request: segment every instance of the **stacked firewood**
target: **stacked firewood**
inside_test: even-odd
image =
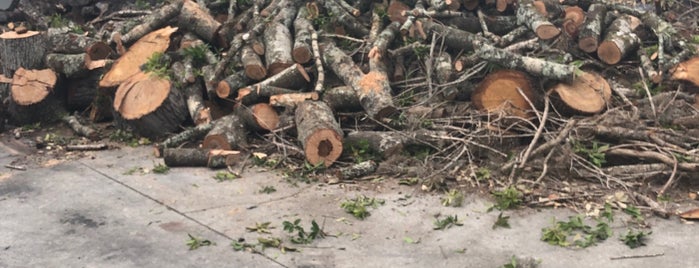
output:
[[[561,176],[548,167],[550,160],[577,162],[586,167],[577,175],[609,178],[622,176],[574,155],[581,155],[580,142],[598,141],[619,145],[601,152],[633,159],[616,161],[611,167],[654,164],[657,172],[695,172],[699,167],[695,148],[699,140],[686,133],[697,128],[696,102],[690,91],[652,96],[649,88],[699,86],[699,58],[692,58],[696,49],[672,23],[644,7],[580,0],[551,1],[467,0],[405,0],[401,1],[337,0],[298,1],[290,0],[210,1],[171,0],[147,11],[123,2],[117,11],[106,1],[63,1],[67,12],[83,11],[79,24],[71,20],[60,26],[35,18],[35,25],[17,26],[0,36],[0,55],[5,85],[10,87],[8,114],[16,124],[68,118],[70,111],[87,109],[92,122],[111,119],[119,126],[159,141],[156,154],[171,158],[165,162],[222,167],[236,161],[242,153],[261,148],[259,136],[279,151],[300,153],[311,165],[330,165],[364,145],[384,159],[383,171],[404,174],[416,171],[396,160],[422,147],[431,161],[415,175],[441,174],[451,178],[467,174],[469,168],[496,163],[491,168],[515,179],[526,171],[540,170],[539,175]],[[378,167],[372,161],[341,172],[357,176],[372,172]],[[197,143],[199,150],[174,150],[184,143]],[[668,123],[685,131],[679,133],[663,126]],[[625,90],[640,82],[640,91]],[[679,164],[676,154],[691,160]],[[649,153],[655,145],[667,150]]]

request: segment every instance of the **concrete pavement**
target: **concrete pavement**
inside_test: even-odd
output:
[[[239,179],[221,183],[211,178],[216,172],[201,168],[175,168],[165,175],[129,170],[150,169],[163,160],[152,157],[150,148],[125,148],[101,152],[91,152],[79,159],[64,162],[56,161],[47,167],[32,166],[26,171],[9,170],[1,167],[26,155],[7,146],[0,146],[0,267],[333,267],[499,267],[508,262],[511,256],[531,257],[541,261],[540,267],[692,267],[699,263],[697,225],[682,224],[676,218],[669,220],[653,218],[647,220],[653,231],[647,246],[632,250],[617,239],[626,229],[621,219],[613,223],[614,236],[599,245],[576,250],[550,246],[540,240],[542,228],[550,226],[552,218],[565,219],[574,213],[565,209],[522,209],[509,212],[512,229],[491,229],[498,213],[486,211],[491,201],[475,196],[467,197],[463,207],[442,207],[438,195],[417,191],[415,186],[403,186],[389,180],[372,189],[350,184],[299,183],[295,187],[274,173],[250,169]],[[315,219],[330,236],[305,246],[293,245],[282,229],[282,221],[293,221],[298,218],[307,230]],[[385,205],[377,207],[366,220],[357,220],[338,207],[341,201],[359,194],[386,200]],[[233,250],[229,244],[234,240],[256,243],[258,237],[277,237],[302,251],[283,253],[277,249],[265,249],[263,255]],[[442,231],[432,229],[436,214],[457,216],[465,224]],[[187,234],[211,240],[217,245],[189,250],[186,244]],[[244,227],[271,221],[271,234],[248,233]],[[614,256],[664,254],[656,257],[610,260]],[[270,194],[258,193],[264,186],[273,186],[277,191]]]

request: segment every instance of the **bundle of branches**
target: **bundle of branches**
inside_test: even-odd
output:
[[[689,39],[660,16],[631,6],[583,1],[506,1],[404,0],[383,4],[375,1],[353,0],[294,1],[290,0],[214,1],[171,0],[150,12],[126,3],[117,11],[100,2],[97,12],[83,14],[81,23],[59,19],[65,25],[33,25],[39,31],[9,32],[0,36],[3,70],[12,86],[9,111],[19,123],[51,118],[48,113],[90,107],[92,121],[112,116],[117,124],[150,138],[168,138],[158,144],[156,153],[185,144],[202,144],[195,163],[211,163],[212,150],[264,151],[302,158],[313,166],[329,167],[340,160],[338,175],[345,178],[375,173],[420,176],[439,183],[445,178],[470,177],[478,167],[491,169],[498,184],[574,176],[602,181],[606,186],[637,184],[654,176],[666,180],[660,194],[677,178],[692,176],[699,166],[696,149],[697,106],[689,88],[698,85],[699,60]],[[64,99],[61,89],[68,89],[66,109],[39,109]],[[38,79],[32,70],[46,69],[59,79]],[[48,38],[49,48],[35,46],[37,38]],[[67,0],[83,11],[89,8]]]

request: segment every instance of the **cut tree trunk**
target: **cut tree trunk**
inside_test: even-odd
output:
[[[178,130],[179,126],[187,117],[188,109],[181,91],[175,88],[171,81],[141,72],[138,72],[119,86],[115,95],[113,107],[125,121],[126,124],[133,128],[135,132],[145,137],[154,138],[162,137]]]
[[[530,104],[536,100],[536,92],[529,77],[523,72],[512,70],[499,70],[488,74],[475,90],[472,95],[471,99],[473,103],[478,109],[491,113],[498,113],[503,112],[506,114],[526,118],[532,117],[534,108]]]
[[[295,62],[302,64],[306,63],[310,61],[312,57],[311,44],[311,29],[313,29],[312,25],[308,19],[308,11],[306,7],[301,7],[298,12],[297,16],[294,22],[294,41],[292,53],[292,57]]]
[[[516,12],[518,24],[525,25],[530,29],[536,33],[537,37],[543,40],[548,40],[554,38],[560,34],[560,30],[553,24],[546,19],[545,16],[538,12],[536,8],[531,0],[520,1],[520,2]]]
[[[16,70],[20,68],[29,69],[41,69],[45,68],[44,62],[44,58],[47,52],[46,41],[45,35],[39,32],[33,31],[29,31],[25,33],[19,33],[11,31],[0,34],[0,59],[2,59],[2,72],[6,77],[11,78]]]
[[[38,122],[52,122],[61,118],[66,112],[61,105],[58,96],[54,89],[58,81],[57,74],[50,69],[38,70],[28,70],[20,67],[15,72],[11,86],[10,93],[9,113],[12,119],[19,125],[23,125]]]
[[[565,17],[563,23],[563,28],[566,33],[570,36],[577,36],[578,30],[580,26],[584,23],[585,19],[585,13],[579,6],[575,6],[565,8],[564,13],[565,11]]]
[[[163,157],[165,164],[170,167],[206,167],[214,169],[217,168],[224,168],[235,164],[241,160],[241,153],[238,151],[201,149],[191,148],[165,148]]]
[[[274,75],[280,72],[286,68],[294,64],[294,61],[291,54],[293,43],[291,34],[288,28],[281,23],[275,23],[273,22],[268,24],[264,32],[265,54],[265,60],[269,74]]]
[[[221,149],[225,150],[238,149],[248,149],[247,132],[242,120],[237,114],[230,114],[215,121],[215,123],[213,127],[204,138],[202,143],[202,147],[208,149]]]
[[[324,102],[318,101],[305,101],[298,106],[295,113],[295,120],[297,128],[298,138],[302,145],[306,160],[312,165],[324,164],[327,167],[331,166],[340,156],[343,149],[342,145],[343,133],[338,122],[335,119],[331,109]]]
[[[99,86],[106,88],[116,87],[129,78],[140,71],[140,66],[146,63],[148,59],[156,52],[165,52],[169,46],[170,42],[170,35],[177,31],[177,29],[169,26],[152,32],[140,39],[123,55],[113,64],[111,68],[100,81]]]
[[[590,7],[586,15],[586,20],[579,30],[578,41],[578,45],[580,49],[588,53],[596,52],[599,45],[600,38],[603,31],[603,25],[607,11],[606,5],[602,4],[594,4],[590,6]]]
[[[237,105],[235,109],[235,113],[239,116],[247,127],[252,130],[257,131],[270,131],[276,129],[279,125],[280,120],[277,112],[272,106],[267,103],[259,103],[251,106]]]
[[[385,74],[378,72],[371,72],[365,75],[357,65],[352,61],[351,57],[347,56],[343,51],[335,46],[335,43],[324,43],[324,50],[322,54],[325,65],[330,67],[338,77],[340,77],[344,83],[354,89],[358,96],[361,104],[364,109],[369,116],[378,120],[392,115],[397,111],[392,100],[391,89],[388,83],[388,78]]]
[[[561,83],[554,86],[551,90],[556,93],[561,102],[575,113],[588,114],[593,114],[601,112],[610,104],[611,98],[611,88],[606,80],[601,76],[592,72],[583,72],[576,76],[572,83]]]
[[[263,64],[259,56],[253,50],[250,46],[246,45],[241,48],[241,61],[244,67],[245,73],[248,78],[258,81],[264,79],[267,75],[267,70]]]
[[[185,0],[179,13],[178,18],[178,26],[196,34],[204,40],[210,43],[218,39],[217,33],[221,27],[221,23],[215,20],[215,19],[208,11],[203,9],[193,1],[189,0]]]
[[[60,28],[49,28],[47,31],[48,43],[51,52],[65,54],[77,54],[86,52],[86,49],[93,43],[98,41],[93,38],[82,34],[75,33],[70,27],[62,27]]]
[[[614,21],[608,29],[604,39],[600,44],[597,51],[598,56],[600,60],[608,64],[613,65],[618,63],[625,57],[636,50],[640,45],[641,40],[634,32],[637,27],[642,24],[638,18],[628,15],[622,15]]]
[[[674,70],[672,74],[672,79],[681,80],[689,82],[695,85],[695,86],[699,87],[699,57],[695,57],[679,64]],[[698,102],[694,105],[699,106]]]

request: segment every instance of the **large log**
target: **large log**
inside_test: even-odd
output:
[[[306,159],[310,164],[315,165],[322,163],[327,167],[331,166],[340,156],[343,149],[342,145],[343,133],[338,122],[334,118],[332,111],[324,102],[318,101],[305,101],[296,108],[295,115],[295,122],[297,127],[298,139],[302,144]]]
[[[138,72],[120,85],[115,94],[113,107],[130,127],[137,133],[143,136],[151,138],[156,138],[165,136],[177,131],[180,125],[187,117],[188,110],[181,91],[175,88],[171,81],[156,76]]]
[[[78,78],[87,75],[88,71],[85,65],[85,53],[79,54],[65,54],[51,53],[46,55],[46,65],[54,71],[60,73],[64,75],[68,78]]]
[[[248,149],[247,132],[243,123],[243,122],[237,114],[230,114],[215,121],[213,127],[204,138],[202,142],[202,147],[209,149],[221,149],[225,150],[238,149]]]
[[[360,68],[352,61],[351,57],[347,56],[342,50],[336,47],[334,43],[325,43],[322,55],[324,64],[330,67],[337,76],[341,78],[344,83],[352,88],[358,94],[361,105],[369,116],[376,119],[381,119],[392,115],[397,111],[393,103],[391,93],[391,89],[388,83],[388,77],[384,74],[380,72],[371,72],[367,74],[363,74]]]
[[[170,42],[170,35],[177,31],[177,29],[169,26],[152,32],[140,39],[123,55],[113,64],[111,68],[100,81],[99,86],[105,88],[116,87],[133,75],[140,72],[140,66],[146,63],[149,58],[156,52],[165,52],[169,46]]]
[[[163,156],[165,164],[170,167],[196,167],[223,168],[233,165],[241,160],[241,153],[238,151],[201,149],[191,148],[165,148]]]
[[[17,124],[21,125],[39,122],[52,122],[61,118],[66,112],[61,105],[58,96],[54,89],[58,80],[57,74],[50,69],[38,70],[28,70],[20,67],[15,72],[11,86],[10,93],[9,113],[11,117]]]
[[[98,69],[96,70],[88,71],[85,77],[70,79],[66,82],[66,106],[70,109],[80,111],[90,106],[94,102],[95,102],[99,95],[98,85],[101,77],[104,73],[104,69]],[[108,109],[109,105],[106,106]]]
[[[2,59],[2,72],[6,77],[11,78],[16,70],[20,68],[29,69],[43,69],[45,66],[44,58],[47,51],[45,35],[39,32],[33,31],[29,31],[25,33],[20,33],[11,31],[0,34],[0,59]]]
[[[505,69],[490,73],[479,85],[474,91],[471,98],[472,102],[479,109],[491,113],[503,112],[508,115],[519,116],[517,117],[528,118],[533,115],[534,108],[530,104],[536,100],[536,92],[530,79],[525,73],[518,71]]]

